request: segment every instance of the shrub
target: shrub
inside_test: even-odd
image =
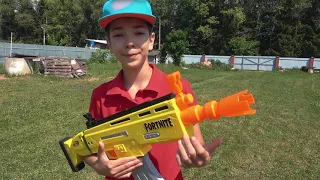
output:
[[[212,69],[216,70],[220,70],[227,71],[232,69],[232,65],[231,64],[227,64],[222,62],[219,60],[210,59],[208,60],[212,63],[211,64]]]
[[[207,60],[211,62],[211,66],[205,65],[201,63],[193,63],[189,65],[190,68],[205,69],[217,70],[224,71],[228,71],[232,69],[232,65],[224,63],[219,60],[209,59],[210,60]]]
[[[5,74],[6,72],[5,68],[5,64],[4,63],[0,63],[0,74]]]
[[[188,36],[187,32],[180,30],[172,30],[167,36],[166,43],[164,43],[163,47],[166,52],[171,56],[173,60],[173,64],[177,66],[181,66],[182,58],[183,54],[190,52],[189,51],[188,46],[189,48]]]
[[[114,56],[113,56],[109,50],[105,50],[97,49],[97,51],[92,53],[91,57],[88,62],[89,63],[96,63],[100,64],[107,63],[116,63],[118,62]]]

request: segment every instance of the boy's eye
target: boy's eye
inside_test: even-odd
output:
[[[146,33],[142,32],[137,32],[136,35],[144,35]]]
[[[113,37],[122,37],[124,35],[120,34],[114,34]]]

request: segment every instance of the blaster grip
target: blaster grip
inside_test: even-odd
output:
[[[132,176],[133,176],[135,180],[165,180],[158,171],[150,159],[148,153],[143,156],[143,166],[139,167],[134,170],[133,169]]]

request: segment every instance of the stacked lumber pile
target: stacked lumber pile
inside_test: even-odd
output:
[[[75,59],[70,59],[66,57],[56,57],[48,56],[50,57],[45,57],[41,59],[43,68],[43,73],[46,75],[53,75],[61,77],[79,77],[87,74],[87,70],[86,65],[84,61],[79,61],[79,62]]]

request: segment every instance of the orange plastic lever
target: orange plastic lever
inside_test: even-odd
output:
[[[189,104],[193,103],[194,100],[192,95],[190,94],[184,94],[182,90],[183,88],[181,81],[180,82],[181,76],[179,71],[175,71],[177,72],[172,73],[167,76],[167,79],[169,83],[170,87],[172,90],[176,95],[175,100],[176,98],[176,102],[180,110],[183,110],[187,108]]]

